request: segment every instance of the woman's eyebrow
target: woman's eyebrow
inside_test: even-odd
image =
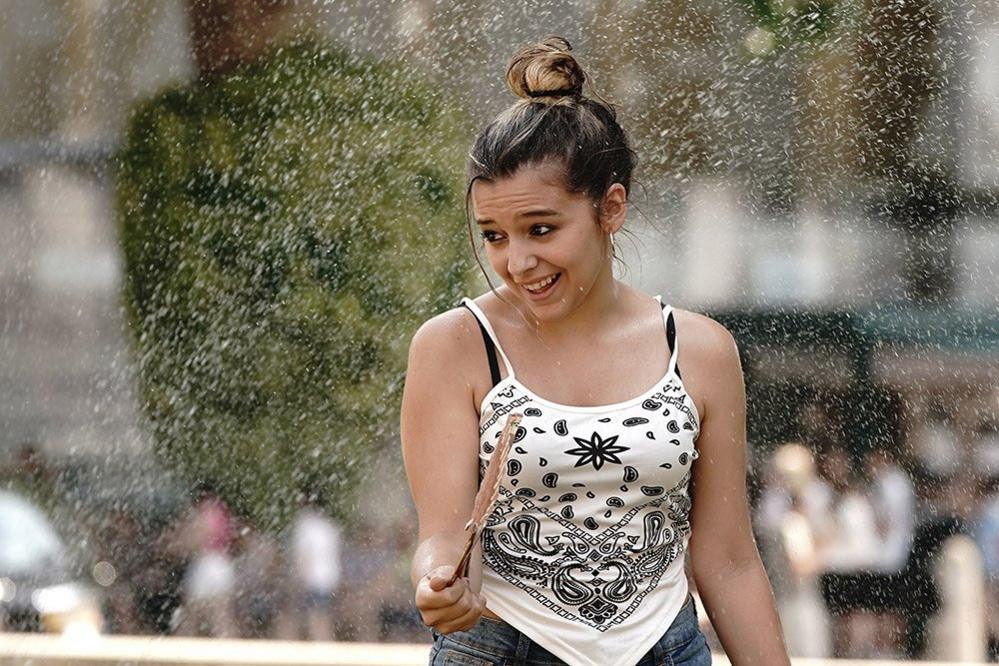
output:
[[[543,217],[549,217],[556,216],[560,215],[559,211],[554,210],[545,208],[546,209],[538,209],[526,212],[520,215],[520,217],[530,218]]]
[[[546,209],[537,209],[518,214],[517,217],[526,218],[541,218],[558,216],[562,213],[556,210],[544,208]],[[476,220],[477,224],[482,225],[494,223],[494,220],[487,218],[477,218]]]

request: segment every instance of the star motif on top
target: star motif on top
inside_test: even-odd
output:
[[[565,453],[581,457],[576,463],[575,467],[592,464],[597,471],[607,462],[623,464],[616,454],[629,450],[630,448],[614,444],[619,437],[615,435],[604,440],[598,433],[594,432],[589,440],[576,437],[572,438],[581,446],[565,451]]]

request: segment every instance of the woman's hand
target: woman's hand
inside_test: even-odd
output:
[[[467,578],[458,578],[451,587],[446,586],[454,571],[454,566],[444,565],[431,570],[418,582],[415,599],[416,605],[422,616],[424,624],[435,629],[442,634],[448,634],[455,631],[466,631],[474,627],[482,614],[486,604],[485,596],[471,591]]]

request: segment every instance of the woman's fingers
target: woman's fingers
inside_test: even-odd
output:
[[[471,607],[464,613],[460,616],[452,620],[445,621],[439,624],[435,625],[435,629],[442,634],[448,634],[457,631],[467,631],[475,626],[482,614],[484,606],[479,600],[477,595],[473,595],[473,599]]]
[[[448,584],[454,572],[454,567],[449,565],[442,565],[430,571],[426,576],[429,585],[432,590],[437,591],[443,590]]]
[[[421,614],[424,624],[431,627],[442,633],[467,630],[474,626],[485,608],[485,597],[472,591],[467,578],[459,578],[451,586],[446,585],[454,571],[453,566],[445,565],[436,568],[427,573],[419,582],[416,593],[416,605]]]
[[[422,611],[423,618],[426,625],[437,628],[441,624],[452,621],[475,608],[475,602],[470,593],[466,593],[453,603],[443,607]]]
[[[416,594],[416,605],[420,610],[438,608],[455,603],[461,596],[467,584],[467,579],[460,578],[452,585],[447,585],[454,571],[454,567],[449,565],[442,565],[426,573],[418,584]]]
[[[476,617],[481,614],[484,604],[480,596],[471,591],[465,583],[459,597],[452,603],[440,606],[420,608],[425,626],[432,626],[441,632],[441,626],[458,626],[470,620],[470,626],[474,624],[475,619],[470,618],[472,614]]]
[[[464,578],[457,580],[454,585],[438,590],[431,589],[429,578],[424,578],[418,585],[415,602],[417,607],[420,611],[444,608],[457,603],[462,597],[467,589],[467,584]]]

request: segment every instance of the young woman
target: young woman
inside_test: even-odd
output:
[[[506,80],[520,100],[481,131],[470,154],[468,200],[490,264],[504,284],[424,323],[412,341],[402,411],[403,454],[419,517],[419,541],[412,568],[416,605],[435,635],[432,664],[698,665],[711,663],[683,570],[689,549],[695,584],[732,664],[789,664],[772,593],[751,532],[746,495],[745,397],[737,349],[730,334],[710,318],[672,308],[612,277],[613,235],[624,225],[634,157],[611,106],[582,94],[585,75],[564,39],[553,37],[524,49],[511,59]],[[507,464],[501,492],[468,576],[446,585],[461,552],[479,478],[509,413],[523,414]]]

